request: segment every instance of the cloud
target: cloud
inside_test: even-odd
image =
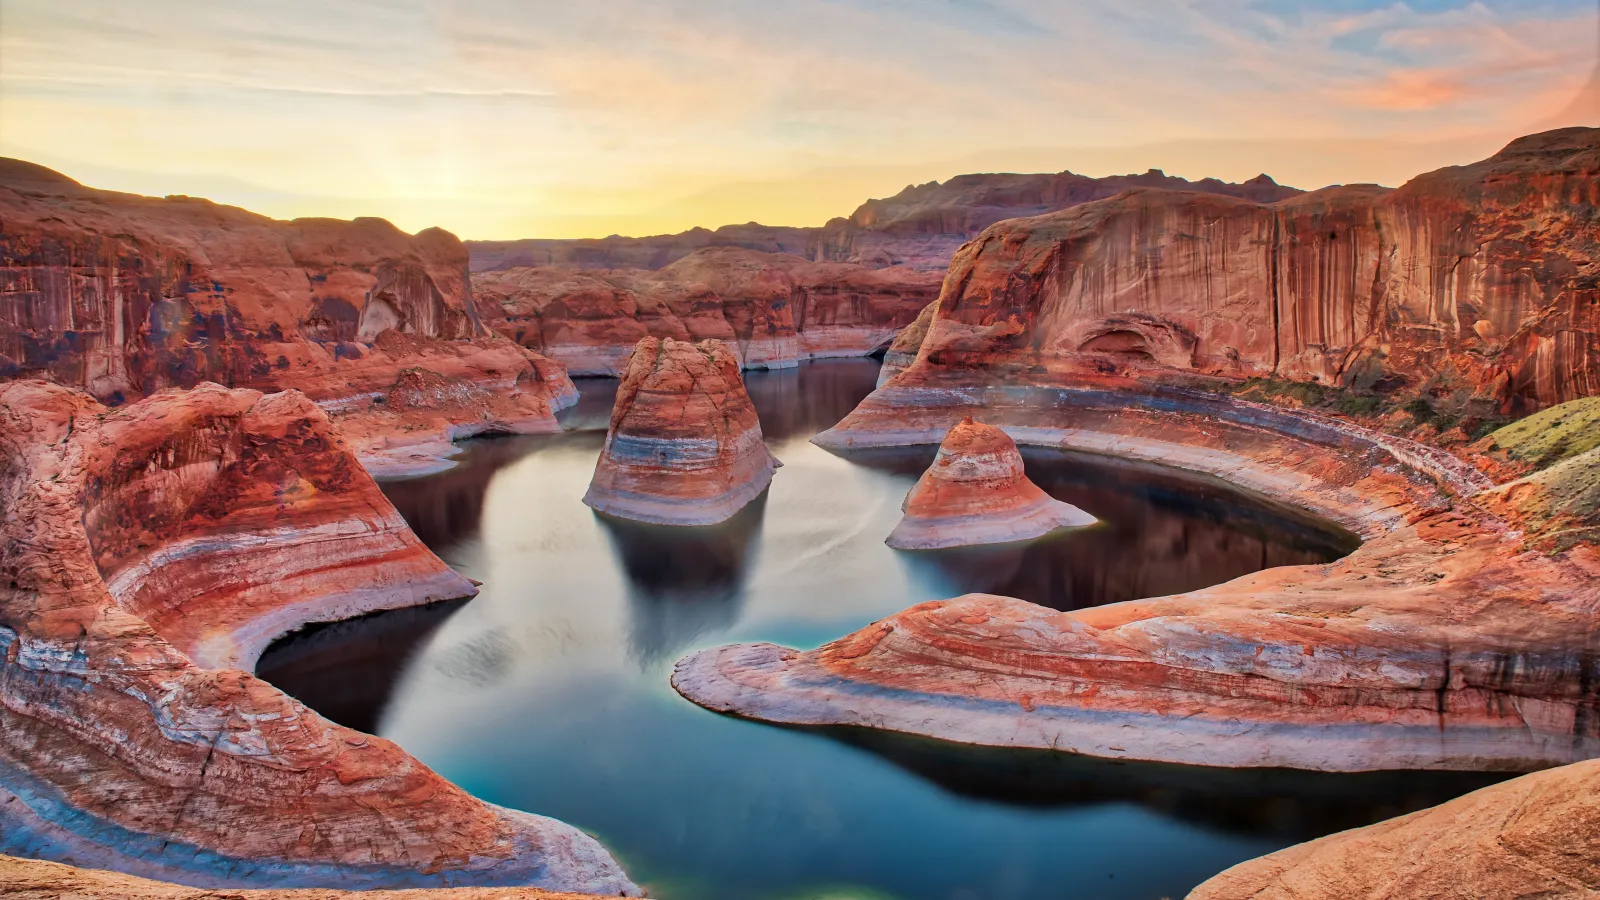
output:
[[[1174,148],[1219,142],[1283,148],[1291,137],[1342,147],[1421,140],[1498,143],[1565,108],[1596,63],[1594,5],[1344,0],[1140,0],[610,0],[600,3],[511,0],[358,0],[337,4],[300,0],[248,5],[176,0],[4,0],[0,33],[0,151],[143,173],[157,192],[203,193],[187,186],[231,177],[259,185],[297,212],[348,211],[359,201],[398,211],[406,228],[438,223],[470,236],[517,227],[612,231],[722,224],[703,217],[805,223],[836,195],[802,172],[879,172],[890,194],[906,172],[942,172],[942,160],[1010,158],[1008,148]],[[1358,180],[1374,170],[1370,156],[1319,155],[1305,177],[1320,181]],[[865,191],[871,179],[840,176],[839,191]],[[1287,155],[1271,171],[1300,165]]]

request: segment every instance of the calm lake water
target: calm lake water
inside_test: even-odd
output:
[[[746,374],[770,447],[783,464],[767,494],[723,527],[673,530],[601,519],[580,503],[604,437],[616,381],[580,380],[583,401],[563,415],[564,435],[473,441],[457,468],[426,478],[389,482],[383,488],[422,539],[452,566],[485,584],[472,601],[387,613],[309,630],[279,642],[261,659],[259,674],[338,722],[391,738],[445,776],[489,802],[557,817],[598,835],[651,896],[673,900],[797,900],[801,898],[945,900],[1173,899],[1229,865],[1297,842],[1442,801],[1496,779],[1445,773],[1312,774],[1278,770],[1234,771],[1105,761],[1042,752],[983,749],[863,731],[778,728],[715,715],[678,698],[667,682],[673,661],[692,649],[733,641],[764,640],[811,648],[920,601],[985,590],[1066,609],[1200,588],[1266,567],[1327,561],[1353,549],[1351,537],[1218,484],[1166,470],[1076,454],[1028,451],[1028,473],[1043,489],[1100,517],[1101,525],[1025,546],[904,554],[882,544],[899,517],[899,504],[935,448],[835,457],[807,440],[843,417],[873,387],[875,361],[817,362],[784,372]]]

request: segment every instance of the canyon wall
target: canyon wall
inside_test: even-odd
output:
[[[564,364],[575,375],[619,375],[636,341],[647,336],[687,341],[720,340],[734,350],[743,368],[782,368],[812,358],[867,355],[882,348],[938,296],[941,274],[904,268],[872,269],[850,264],[811,263],[792,255],[731,248],[701,249],[655,271],[639,269],[580,271],[551,267],[519,268],[473,274],[472,282],[481,320],[500,334]]]
[[[475,589],[419,543],[315,403],[295,391],[270,394],[203,385],[108,409],[81,392],[38,380],[0,385],[0,653],[0,851],[206,886],[261,882],[282,886],[370,887],[521,884],[614,894],[635,890],[595,841],[560,823],[487,805],[447,782],[390,742],[332,724],[247,672],[268,641],[303,624],[473,594]]]
[[[1038,215],[1113,196],[1130,188],[1151,187],[1206,192],[1270,203],[1301,193],[1297,189],[1281,186],[1264,174],[1239,185],[1208,178],[1193,182],[1152,170],[1144,174],[1093,178],[1068,172],[1053,174],[969,174],[907,187],[892,197],[869,200],[848,217],[837,217],[820,227],[765,226],[756,223],[638,238],[615,236],[599,239],[534,239],[468,242],[474,272],[525,267],[553,267],[573,269],[657,269],[705,248],[728,247],[801,256],[812,261],[854,263],[874,268],[904,266],[941,272],[960,245],[990,225],[1004,219]]]
[[[1573,128],[1521,138],[1487,161],[1422,175],[1393,192],[1373,185],[1330,188],[1272,203],[1190,192],[1138,190],[1050,215],[998,222],[962,248],[952,261],[939,305],[890,349],[894,369],[912,363],[963,370],[1024,371],[1046,359],[1088,354],[1110,365],[1148,365],[1210,375],[1288,379],[1410,398],[1460,411],[1473,403],[1512,416],[1600,391],[1600,129]]]
[[[439,228],[409,236],[382,219],[279,221],[192,197],[151,198],[87,188],[51,170],[16,160],[0,160],[0,379],[41,378],[80,388],[113,406],[170,387],[189,388],[206,381],[270,391],[295,388],[346,417],[366,412],[393,387],[402,370],[420,366],[510,397],[517,407],[487,415],[494,427],[555,430],[552,412],[571,391],[563,371],[482,327],[472,300],[465,247]],[[484,410],[470,409],[458,423],[486,429]]]

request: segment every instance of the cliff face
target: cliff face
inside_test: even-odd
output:
[[[1093,178],[1068,172],[1053,174],[970,174],[908,187],[890,198],[869,200],[848,217],[835,218],[819,228],[765,226],[753,223],[639,238],[613,236],[601,239],[557,240],[468,241],[474,273],[531,266],[579,269],[660,269],[702,249],[722,247],[798,255],[813,261],[851,263],[877,268],[903,266],[942,272],[958,247],[988,226],[1003,219],[1038,215],[1105,198],[1131,188],[1154,187],[1219,194],[1269,203],[1302,193],[1297,189],[1278,185],[1265,174],[1238,185],[1209,178],[1194,182],[1153,170],[1144,174]]]
[[[522,268],[475,274],[472,279],[482,321],[503,335],[565,364],[573,374],[619,375],[635,343],[645,335],[691,342],[710,339],[726,342],[744,368],[779,368],[817,357],[866,355],[885,345],[938,295],[941,275],[898,268],[875,270],[853,265],[809,263],[795,256],[728,248],[699,250],[659,270],[575,271],[552,268]]]
[[[84,390],[113,405],[172,387],[190,387],[206,381],[270,391],[293,388],[350,416],[392,388],[401,369],[424,365],[489,387],[515,381],[523,402],[515,418],[553,430],[551,410],[570,389],[559,369],[483,329],[471,299],[466,250],[455,237],[435,228],[410,236],[380,219],[279,221],[189,197],[159,199],[88,189],[50,170],[15,160],[0,160],[0,379],[40,377]]]
[[[212,886],[263,880],[279,885],[379,886],[518,883],[614,893],[633,888],[593,840],[557,823],[490,807],[451,785],[387,741],[334,725],[245,671],[271,638],[307,623],[474,593],[473,587],[421,546],[314,404],[294,391],[270,395],[206,385],[108,410],[80,392],[32,380],[0,387],[0,629],[0,850]]]
[[[601,512],[638,521],[670,525],[712,525],[727,520],[765,490],[779,464],[764,444],[759,419],[742,381],[736,357],[722,342],[708,340],[695,344],[648,336],[640,341],[630,359],[618,391],[606,439],[584,502]]]
[[[1037,365],[1042,358],[1089,355],[1109,363],[1235,376],[1267,376],[1431,398],[1461,406],[1477,398],[1510,414],[1600,392],[1600,194],[1600,129],[1575,128],[1520,139],[1488,161],[1420,176],[1396,191],[1359,186],[1326,189],[1270,204],[1187,192],[1141,190],[1045,216],[1000,222],[963,247],[953,260],[937,309],[892,347],[890,364],[915,360],[965,370]]]

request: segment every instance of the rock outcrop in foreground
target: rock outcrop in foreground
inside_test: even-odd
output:
[[[757,414],[744,387],[736,357],[722,342],[708,340],[695,344],[651,337],[640,340],[629,362],[618,392],[606,440],[584,502],[602,513],[643,522],[670,525],[708,525],[725,521],[764,491],[779,464],[764,443]]]
[[[280,221],[192,197],[151,198],[87,188],[58,173],[18,160],[0,159],[0,380],[41,378],[84,390],[112,406],[172,387],[188,388],[204,382],[269,391],[298,389],[333,413],[363,459],[396,474],[437,468],[451,437],[487,431],[557,431],[552,412],[577,397],[561,367],[489,331],[479,320],[468,279],[466,249],[452,234],[433,228],[409,236],[382,219]],[[459,383],[475,399],[397,414],[382,403],[406,370],[423,369]]]
[[[905,515],[885,543],[896,549],[931,549],[1020,541],[1037,538],[1059,528],[1089,526],[1097,519],[1073,505],[1052,498],[1027,478],[1022,457],[1014,441],[1000,429],[974,422],[969,416],[950,429],[941,444],[934,462],[908,494],[903,506]]]
[[[334,725],[247,672],[269,640],[307,623],[472,594],[475,589],[418,542],[317,406],[296,391],[273,394],[208,385],[160,394],[113,410],[60,385],[25,380],[0,387],[0,655],[0,851],[204,886],[240,885],[371,887],[522,884],[614,894],[635,889],[597,842],[561,823],[487,805],[445,781],[389,741]]]
[[[1584,539],[1600,521],[1600,451],[1590,451],[1500,487],[1458,459],[1425,446],[1312,415],[1077,370],[1056,372],[1053,387],[973,389],[969,383],[890,383],[818,443],[838,447],[928,442],[961,417],[978,411],[1022,442],[1147,459],[1213,475],[1334,519],[1366,539],[1354,554],[1334,564],[1271,569],[1204,590],[1063,613],[1008,598],[979,595],[921,604],[810,653],[760,643],[708,650],[679,662],[673,681],[683,695],[712,709],[783,723],[856,725],[905,731],[970,743],[1052,748],[1100,756],[1226,766],[1281,766],[1328,770],[1401,768],[1518,769],[1568,763],[1600,754],[1600,682],[1591,670],[1600,619],[1600,551]]]
[[[1488,787],[1427,810],[1298,845],[1234,867],[1205,882],[1188,895],[1188,900],[1342,900],[1353,897],[1375,900],[1460,897],[1577,899],[1600,896],[1600,764],[1591,761],[1525,776]]]
[[[719,247],[697,251],[659,270],[577,271],[559,268],[519,268],[474,274],[472,280],[482,320],[496,332],[564,364],[574,375],[618,375],[637,340],[649,336],[687,341],[721,340],[734,350],[743,368],[785,368],[815,358],[865,356],[882,349],[938,295],[942,277],[939,273],[901,268],[872,269],[837,263],[812,263],[791,255]]]
[[[363,891],[328,889],[237,889],[212,890],[192,888],[101,870],[78,868],[43,861],[0,856],[0,895],[10,900],[220,900],[594,900],[594,895],[551,892],[535,888],[455,888]]]

